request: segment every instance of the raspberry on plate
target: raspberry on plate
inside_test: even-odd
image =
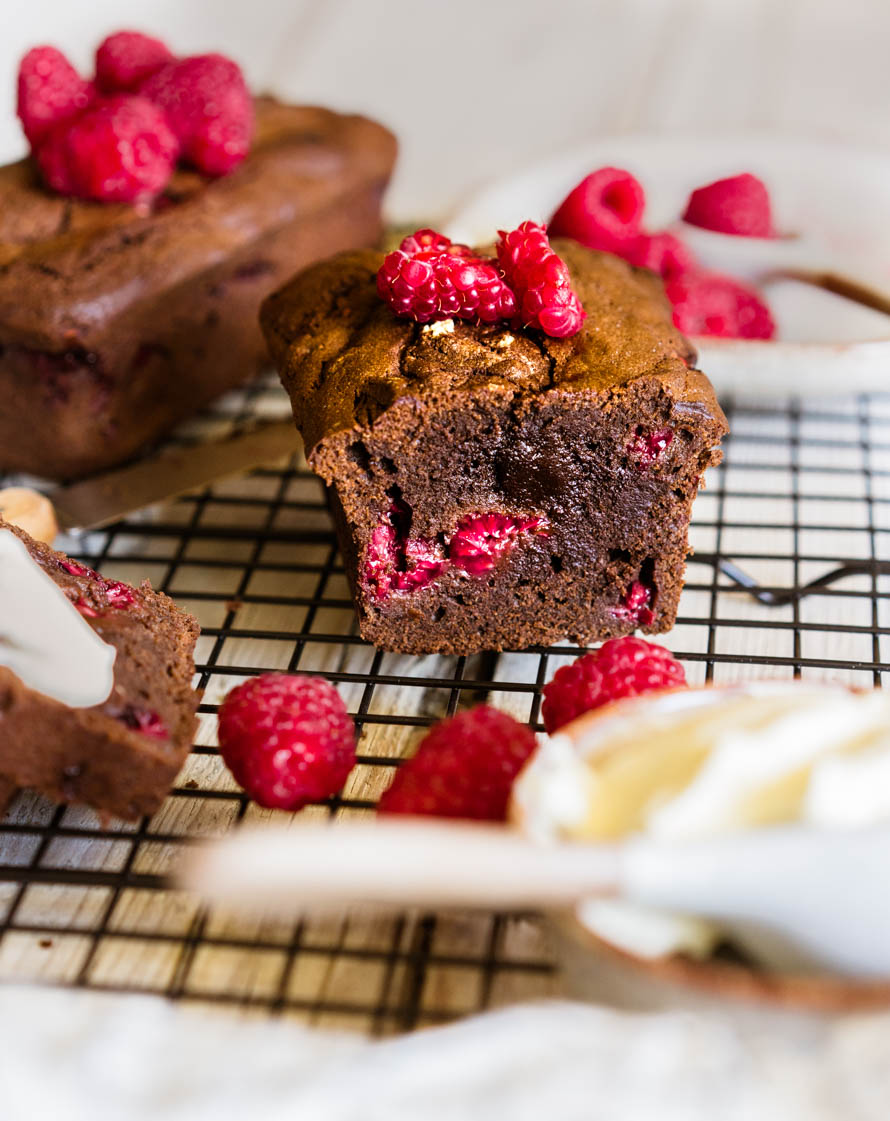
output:
[[[342,786],[355,763],[355,729],[341,698],[334,688],[323,679],[271,673],[249,679],[229,692],[219,710],[219,742],[221,755],[235,778],[255,802],[264,807],[295,811],[310,802],[332,797]]]
[[[657,273],[666,279],[695,267],[696,262],[692,251],[676,236],[666,231],[653,234],[642,234],[616,252],[634,266],[643,267]]]
[[[28,51],[20,63],[17,84],[17,112],[27,139],[33,149],[39,146],[54,127],[77,116],[89,105],[94,95],[93,85],[82,79],[72,65],[58,49],[48,46],[41,46]]]
[[[171,62],[159,69],[139,87],[139,92],[166,111],[172,129],[181,144],[181,156],[200,171],[212,176],[224,175],[234,169],[248,154],[254,126],[253,101],[240,68],[235,62],[219,54],[206,54]]]
[[[154,197],[164,189],[173,174],[178,145],[162,111],[144,97],[119,94],[96,102],[72,122],[64,122],[55,128],[37,152],[37,160],[46,183],[60,194],[99,201],[136,202]]]
[[[542,717],[547,732],[551,734],[584,713],[616,700],[655,690],[677,688],[686,685],[685,670],[669,650],[633,636],[607,640],[596,653],[590,653],[559,669],[543,690]]]
[[[643,188],[636,178],[627,171],[605,166],[588,175],[568,195],[554,213],[548,225],[548,231],[552,237],[569,237],[587,247],[613,252],[641,234],[641,226],[645,200]]]
[[[421,742],[415,755],[400,766],[391,785],[380,798],[378,810],[383,813],[433,816],[496,821],[504,821],[513,781],[538,744],[530,727],[519,723],[507,714],[487,705],[480,705],[444,721],[432,728]]]
[[[511,318],[515,310],[514,296],[494,263],[477,255],[468,246],[452,243],[447,237],[429,229],[422,229],[404,239],[399,248],[387,255],[377,275],[377,291],[397,315],[423,323],[452,318],[490,323]]]
[[[691,270],[667,278],[665,292],[672,305],[674,324],[686,334],[731,338],[770,339],[775,336],[776,328],[769,307],[756,290],[728,276],[718,273],[699,270]]]
[[[551,248],[545,227],[527,220],[511,232],[499,231],[497,254],[501,269],[516,298],[518,319],[523,326],[539,328],[551,337],[563,338],[578,334],[586,317],[583,307],[573,289],[567,265]]]
[[[768,238],[776,236],[772,218],[770,198],[765,184],[757,177],[748,173],[721,179],[693,191],[688,201],[683,220],[690,224],[714,231],[741,236]]]
[[[132,92],[164,65],[174,60],[173,54],[161,40],[135,31],[121,31],[107,37],[100,45],[96,53],[96,83],[104,93]]]

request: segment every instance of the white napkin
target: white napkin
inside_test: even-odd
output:
[[[713,1017],[678,1013],[635,1015],[565,1001],[519,1006],[379,1043],[350,1035],[317,1032],[284,1022],[242,1021],[223,1012],[210,1016],[151,997],[123,996],[30,987],[0,988],[0,1115],[4,1121],[286,1121],[467,1121],[508,1118],[512,1121],[782,1121],[886,1121],[890,1099],[890,1015],[855,1017],[815,1026],[791,1038]]]

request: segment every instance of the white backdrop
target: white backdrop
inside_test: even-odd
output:
[[[0,0],[0,157],[13,158],[24,150],[14,113],[13,86],[18,59],[29,46],[49,41],[65,49],[78,64],[87,68],[93,48],[106,32],[129,26],[162,34],[178,52],[219,49],[241,60],[253,85],[298,99],[365,111],[390,124],[402,139],[402,160],[390,199],[390,212],[405,218],[440,214],[458,201],[468,188],[596,135],[631,131],[666,132],[755,128],[814,136],[833,136],[890,148],[890,0],[129,0]]]

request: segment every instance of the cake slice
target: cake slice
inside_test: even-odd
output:
[[[308,463],[326,482],[363,637],[385,650],[463,654],[571,640],[585,644],[641,629],[652,634],[672,627],[683,580],[691,506],[708,466],[718,462],[726,422],[707,377],[694,368],[695,350],[671,324],[669,308],[654,276],[571,242],[555,242],[586,316],[578,334],[554,339],[537,329],[448,320],[421,325],[396,316],[377,294],[376,277],[383,255],[368,250],[343,254],[306,270],[265,302],[260,317],[305,443]]]
[[[145,583],[139,588],[106,579],[85,566],[33,540],[26,533],[0,520],[0,785],[34,789],[58,801],[84,803],[103,813],[129,819],[154,812],[167,794],[190,749],[196,726],[197,695],[192,686],[194,648],[199,629],[195,620]]]

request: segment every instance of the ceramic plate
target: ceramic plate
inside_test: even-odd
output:
[[[626,168],[642,181],[647,197],[645,224],[649,230],[675,226],[692,188],[746,170],[764,179],[772,194],[777,227],[785,234],[798,236],[812,258],[886,290],[890,285],[890,156],[837,144],[748,135],[727,138],[626,136],[603,139],[478,190],[452,216],[445,229],[453,238],[473,244],[491,241],[497,230],[530,218],[545,220],[571,188],[588,172],[605,164]],[[798,281],[780,280],[763,286],[779,328],[774,342],[696,338],[701,364],[721,392],[825,393],[890,389],[890,317]],[[744,261],[752,240],[690,231],[698,251],[709,238],[715,243],[707,264],[740,275],[753,270]]]

